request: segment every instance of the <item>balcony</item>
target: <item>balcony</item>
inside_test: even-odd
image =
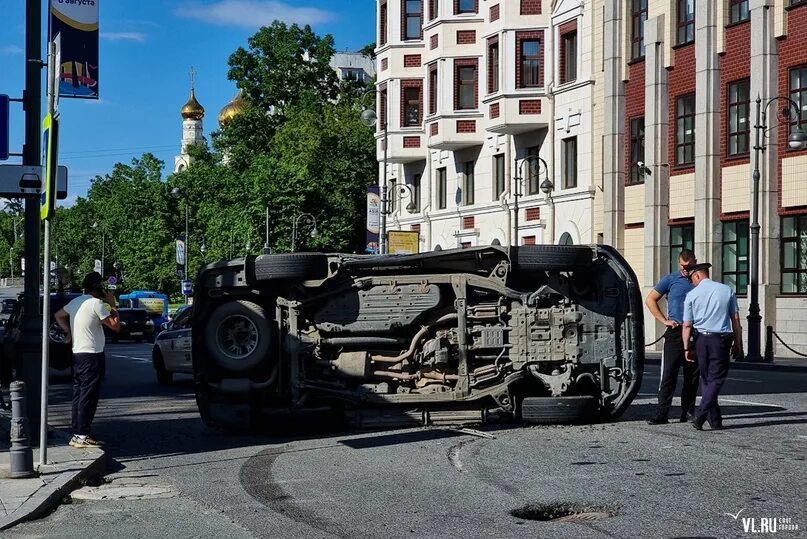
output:
[[[497,94],[483,98],[483,109],[487,118],[487,130],[494,133],[513,135],[548,127],[550,120],[550,109],[551,105],[542,88],[539,92],[532,91],[528,93],[519,91],[515,93]]]
[[[388,148],[387,161],[390,163],[397,163],[402,164],[424,160],[427,153],[427,139],[423,129],[415,128],[406,128],[402,130],[391,130],[388,134]],[[384,158],[384,136],[383,132],[376,133],[377,151],[377,158],[380,163]]]
[[[480,146],[484,143],[486,134],[485,129],[486,120],[481,113],[465,113],[427,118],[426,123],[426,134],[428,138],[428,144],[430,148],[453,151],[469,147]]]

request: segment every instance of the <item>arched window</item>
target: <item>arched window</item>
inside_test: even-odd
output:
[[[564,232],[561,236],[559,241],[559,245],[574,245],[573,240],[571,236],[568,232]]]

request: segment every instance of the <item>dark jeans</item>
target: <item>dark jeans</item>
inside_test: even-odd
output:
[[[722,425],[722,416],[718,401],[718,396],[727,376],[730,363],[730,352],[733,338],[716,335],[701,335],[697,338],[696,345],[697,360],[700,367],[700,380],[701,402],[696,418],[697,422],[702,423],[708,419],[710,426],[717,427]]]
[[[698,388],[698,363],[688,362],[685,359],[681,325],[675,328],[666,328],[662,362],[662,369],[658,400],[657,416],[667,418],[675,391],[679,372],[683,363],[683,387],[681,393],[682,416],[686,413],[694,413],[696,397]]]
[[[72,423],[73,434],[82,435],[89,435],[91,426],[97,407],[100,395],[100,389],[105,369],[105,354],[101,353],[73,353],[73,360],[74,371],[73,378]]]

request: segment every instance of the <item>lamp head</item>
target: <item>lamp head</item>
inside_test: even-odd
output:
[[[416,209],[416,207],[414,203],[410,201],[407,205],[406,208],[407,212],[410,213],[415,213]]]
[[[182,190],[178,187],[176,187],[171,190],[171,196],[173,196],[175,198],[180,198],[182,195]]]
[[[315,224],[314,226],[310,233],[310,237],[314,238],[318,236],[319,234],[319,233],[317,228]]]
[[[554,190],[554,185],[552,181],[548,179],[545,179],[540,185],[540,189],[543,193],[548,195],[549,194]]]
[[[377,115],[374,110],[369,109],[365,109],[361,114],[361,120],[363,124],[369,127],[375,126],[378,120]]]
[[[794,127],[788,137],[788,145],[791,150],[799,150],[804,149],[807,144],[807,136],[802,129],[798,127]]]

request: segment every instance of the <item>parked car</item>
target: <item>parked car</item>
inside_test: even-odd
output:
[[[163,325],[163,330],[157,335],[152,352],[152,359],[158,383],[162,385],[170,384],[173,380],[173,373],[180,373],[192,374],[191,339],[191,321],[192,309],[188,305],[178,308],[171,320]]]
[[[403,424],[415,417],[425,424],[488,418],[487,412],[535,423],[578,422],[619,418],[639,390],[644,362],[643,308],[636,276],[622,256],[612,247],[537,245],[516,247],[488,246],[409,255],[364,255],[301,253],[256,256],[211,264],[201,270],[195,286],[192,345],[195,391],[201,416],[206,425],[241,428],[260,425],[266,409],[332,406],[362,426]]]
[[[50,294],[49,355],[49,363],[51,370],[51,374],[63,374],[68,373],[72,365],[72,351],[70,346],[64,344],[64,334],[60,327],[55,320],[54,314],[73,299],[81,295],[77,293],[68,293],[64,294]],[[24,300],[21,294],[5,324],[5,330],[2,335],[2,347],[3,360],[12,362],[18,357],[17,348],[21,334],[20,327],[24,311]],[[40,295],[39,311],[40,315],[42,308],[42,297]]]
[[[120,316],[120,328],[119,332],[114,332],[104,326],[105,333],[113,342],[117,342],[121,340],[133,340],[140,343],[144,340],[153,340],[155,330],[153,321],[145,309],[133,308],[119,308],[118,312]]]
[[[13,310],[18,301],[17,299],[13,298],[4,298],[2,301],[2,305],[0,308],[0,314],[10,314]]]

